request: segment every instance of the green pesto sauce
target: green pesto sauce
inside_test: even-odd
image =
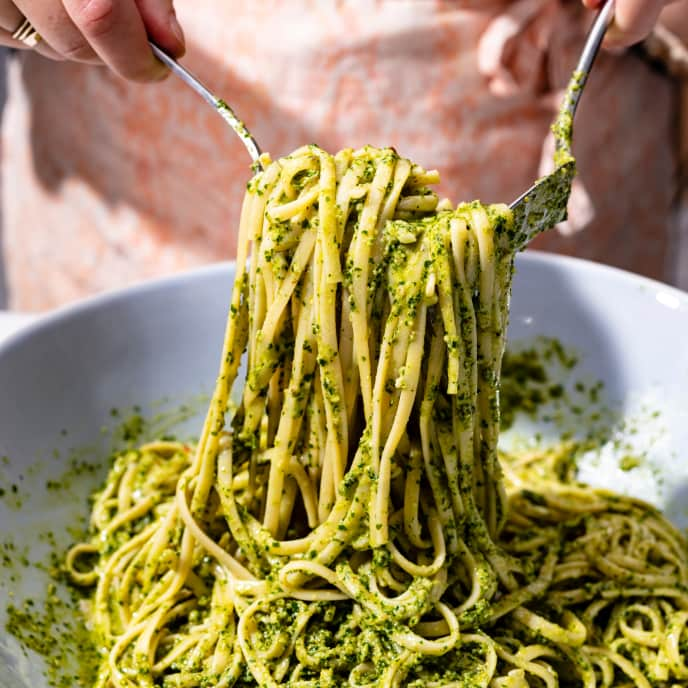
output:
[[[519,437],[517,418],[524,417],[536,422],[539,429],[533,435],[528,428],[528,436],[516,441],[517,446],[540,445],[544,440],[543,433],[556,442],[575,442],[577,456],[589,450],[598,451],[618,432],[621,420],[618,411],[614,410],[607,399],[603,382],[589,377],[576,370],[579,360],[579,355],[556,339],[542,337],[520,346],[514,343],[508,347],[503,359],[501,384],[500,388],[501,430],[511,432],[511,439]]]
[[[526,244],[539,234],[550,229],[567,218],[567,206],[573,180],[576,173],[575,160],[571,157],[556,168],[553,173],[539,180],[525,199],[514,207],[514,228],[510,237],[510,244],[517,249],[525,248]]]
[[[9,600],[6,628],[26,648],[44,656],[47,681],[56,688],[93,684],[100,657],[85,628],[78,608],[82,600],[81,591],[68,586],[61,575],[61,564],[64,554],[58,547],[52,534],[45,534],[45,541],[52,544],[53,553],[46,563],[30,562],[28,547],[20,548],[14,542],[0,543],[0,566],[12,576],[21,577],[22,568],[39,565],[53,577],[42,599]],[[584,408],[602,405],[604,391],[599,383],[571,379],[579,358],[555,339],[541,339],[525,348],[511,350],[505,355],[502,373],[502,426],[509,427],[518,412],[534,415],[540,414],[547,404],[566,404]],[[373,686],[389,664],[395,650],[389,639],[395,628],[392,614],[382,621],[366,617],[363,622],[353,620],[353,603],[346,601],[322,606],[312,618],[305,642],[308,653],[316,665],[312,672],[305,671],[302,679],[318,679],[320,667],[335,665],[342,669],[334,671],[332,687],[346,685],[349,668],[364,663],[372,667],[366,678]],[[410,688],[422,688],[435,677],[456,681],[457,685],[468,687],[478,685],[484,680],[485,660],[480,645],[468,645],[441,657],[425,657],[410,669],[405,684]],[[293,600],[281,600],[269,608],[259,619],[260,645],[266,649],[291,626],[303,603]],[[151,428],[138,410],[128,416],[113,409],[112,416],[118,420],[125,416],[111,435],[127,447],[145,440]],[[460,621],[463,629],[481,627],[484,614],[489,614],[489,605],[486,600],[484,607],[474,609]],[[79,475],[80,464],[73,464],[63,480],[55,480],[51,490],[56,491],[72,485]],[[247,668],[235,686],[256,686]],[[562,466],[562,475],[572,475],[576,465]],[[534,504],[542,499],[541,495],[531,492],[526,495]],[[386,561],[376,559],[374,563],[381,566],[387,565]],[[565,387],[561,380],[562,376],[570,383]],[[417,600],[424,600],[428,595],[418,595]],[[74,540],[82,539],[75,531]]]
[[[512,247],[522,248],[537,235],[550,229],[567,218],[567,207],[573,181],[576,174],[576,165],[572,147],[573,135],[573,112],[584,83],[583,74],[575,71],[566,90],[560,110],[551,128],[555,138],[554,171],[549,175],[539,180],[525,199],[514,207],[514,230],[510,238]]]
[[[58,688],[92,685],[95,679],[100,661],[100,657],[79,614],[75,612],[80,600],[79,593],[72,588],[70,597],[58,593],[58,584],[50,584],[44,599],[34,601],[31,597],[18,604],[11,603],[7,608],[6,630],[21,643],[25,652],[28,648],[44,658],[46,678],[51,686]],[[64,592],[65,584],[59,585]]]
[[[620,458],[619,467],[624,471],[629,471],[642,465],[642,461],[640,457],[635,456],[631,455],[626,455]]]
[[[573,131],[573,113],[585,82],[584,74],[579,71],[575,71],[567,87],[558,116],[552,126],[552,131],[555,138],[555,156],[554,161],[557,168],[562,166],[574,160],[572,151]]]
[[[244,122],[239,119],[229,105],[223,99],[217,99],[216,108],[221,116],[225,119],[240,137],[245,138],[250,137],[250,134]]]
[[[560,403],[568,399],[564,384],[569,373],[576,365],[578,361],[576,354],[566,349],[557,339],[542,338],[526,348],[520,349],[508,349],[503,356],[500,395],[502,431],[511,428],[518,413],[524,413],[534,418],[545,405],[553,402]],[[579,390],[583,391],[588,388],[583,383],[577,383]],[[598,387],[594,386],[595,391],[590,394],[596,397],[600,396]]]
[[[500,426],[515,443],[507,452],[517,454],[524,447],[540,446],[546,448],[553,440],[556,448],[562,441],[570,444],[566,456],[567,465],[560,468],[559,477],[564,481],[575,480],[579,461],[584,455],[588,455],[587,462],[597,466],[599,453],[604,449],[611,452],[619,469],[628,472],[643,467],[649,467],[657,484],[664,482],[660,471],[651,463],[647,448],[641,448],[632,440],[638,431],[660,415],[655,409],[644,409],[640,416],[629,418],[612,406],[602,381],[587,378],[577,370],[578,354],[555,339],[539,338],[525,346],[511,345],[504,354],[500,392],[501,419]],[[538,432],[520,438],[517,421],[521,416],[537,422]],[[547,441],[539,429],[545,430],[551,427]]]
[[[66,451],[53,450],[48,458],[39,460],[26,468],[19,483],[10,481],[5,468],[13,463],[10,457],[0,456],[0,500],[8,508],[19,511],[27,507],[28,491],[37,486],[45,486],[47,500],[83,502],[82,513],[58,535],[48,529],[32,534],[32,542],[25,537],[6,535],[0,542],[0,595],[6,611],[5,631],[19,641],[25,653],[32,650],[43,658],[45,679],[53,688],[71,688],[94,685],[101,658],[93,643],[91,632],[86,628],[80,606],[91,594],[91,590],[71,585],[63,571],[64,557],[69,544],[87,539],[85,516],[89,513],[88,498],[91,488],[84,490],[85,483],[91,484],[103,473],[109,461],[94,457],[94,448],[81,448],[68,451],[68,458],[64,458]],[[152,439],[172,439],[171,430],[184,421],[197,415],[207,402],[207,395],[199,395],[186,404],[145,419],[139,406],[127,410],[111,409],[113,426],[101,429],[109,437],[111,446],[110,462],[122,451]],[[27,575],[34,576],[37,569],[46,581],[43,593],[32,597],[22,597],[16,592]],[[52,469],[53,461],[63,461],[65,471],[56,477]],[[38,546],[48,551],[45,556],[37,556],[32,554]],[[168,405],[164,399],[158,405],[167,410]],[[63,439],[68,437],[68,430],[60,432]]]

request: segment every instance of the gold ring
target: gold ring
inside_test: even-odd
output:
[[[29,48],[35,48],[41,40],[41,36],[32,25],[28,19],[24,18],[24,19],[18,29],[12,34],[12,38],[21,42]]]

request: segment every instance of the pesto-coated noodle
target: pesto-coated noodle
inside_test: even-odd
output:
[[[498,458],[499,384],[513,262],[511,215],[506,207],[465,204],[453,209],[427,188],[439,178],[387,149],[346,150],[332,156],[312,145],[270,164],[249,183],[241,214],[236,275],[219,376],[198,447],[159,441],[119,455],[92,509],[92,541],[75,546],[66,563],[76,584],[95,587],[86,616],[103,654],[97,688],[288,686],[295,688],[489,686],[496,688],[535,686],[673,685],[688,678],[684,654],[688,640],[687,560],[684,539],[650,506],[557,480],[556,456],[505,457],[506,480]],[[227,409],[243,356],[248,371],[237,387],[241,402],[230,419]],[[95,554],[95,569],[84,567]]]

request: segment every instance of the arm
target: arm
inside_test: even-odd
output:
[[[42,37],[35,50],[45,56],[56,60],[70,60],[107,65],[122,77],[137,81],[152,81],[164,78],[168,71],[154,57],[147,43],[148,36],[173,55],[178,56],[184,52],[184,38],[176,18],[171,0],[14,0],[0,0],[0,44],[17,48],[27,48],[24,44],[10,37],[26,17]]]

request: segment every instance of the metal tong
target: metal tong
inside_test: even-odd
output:
[[[574,117],[590,72],[607,30],[613,21],[615,0],[607,0],[600,9],[589,31],[578,63],[567,86],[559,113],[552,127],[555,137],[555,171],[537,181],[508,206],[514,211],[514,232],[510,240],[512,245],[517,248],[523,247],[538,234],[549,229],[566,218],[567,203],[575,171],[575,162],[571,148]]]
[[[573,120],[591,69],[605,34],[613,18],[614,0],[607,0],[600,10],[589,32],[580,58],[567,87],[559,114],[553,126],[555,134],[557,167],[553,173],[539,180],[516,199],[510,206],[514,213],[514,229],[509,242],[516,248],[524,246],[536,235],[552,227],[565,218],[567,201],[575,170],[575,163],[571,150],[571,141]],[[224,100],[216,96],[191,73],[156,45],[150,42],[154,54],[180,78],[210,104],[241,139],[256,167],[261,168],[261,151],[257,142],[243,123]]]
[[[241,139],[255,165],[260,166],[261,151],[257,142],[244,124],[236,115],[230,106],[223,100],[214,95],[199,79],[155,44],[149,41],[152,51],[159,60],[169,67],[172,72],[180,78],[210,104]]]

